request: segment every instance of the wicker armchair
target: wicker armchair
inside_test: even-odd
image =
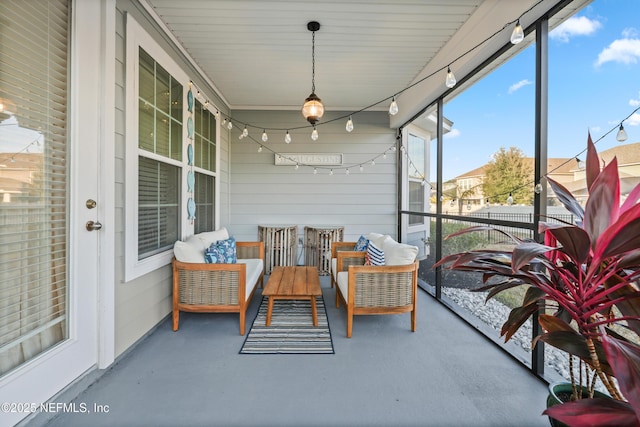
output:
[[[337,253],[343,251],[352,252],[357,242],[342,242],[338,241],[336,242],[332,242],[331,249],[331,288],[333,288],[336,283],[338,270],[337,267]],[[350,265],[363,265],[364,262],[362,258],[356,254],[355,256],[351,256],[343,257],[343,270],[339,271],[346,271],[349,264]]]
[[[191,312],[239,312],[240,324],[240,335],[245,335],[245,326],[246,310],[250,303],[258,282],[263,286],[264,274],[264,242],[237,242],[236,247],[238,263],[232,264],[216,264],[180,262],[174,258],[172,262],[173,266],[173,330],[178,331],[179,317],[180,311]]]
[[[352,338],[353,315],[366,315],[411,313],[411,330],[416,331],[417,276],[418,268],[418,261],[408,265],[376,266],[364,266],[365,252],[339,251],[335,252],[337,257],[336,308],[340,308],[340,300],[345,305],[347,312],[347,337]]]

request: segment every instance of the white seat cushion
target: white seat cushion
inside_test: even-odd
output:
[[[331,270],[334,281],[338,278],[336,276],[337,274],[337,258],[332,258],[331,261]]]
[[[344,271],[345,272],[339,272],[338,274],[337,281],[337,285],[340,290],[340,291],[344,298],[346,303],[348,303],[348,272]]]
[[[369,241],[373,242],[377,247],[383,249],[384,251],[383,246],[384,242],[390,239],[392,240],[391,236],[387,235],[383,235],[378,233],[369,233],[366,237]]]
[[[246,299],[247,299],[255,287],[260,276],[263,270],[263,260],[258,258],[259,259],[238,259],[236,263],[242,264],[246,264],[246,290],[245,295]]]

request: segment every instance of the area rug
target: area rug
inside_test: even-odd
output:
[[[264,297],[259,308],[258,312],[241,350],[239,354],[334,354],[332,339],[327,317],[323,297],[317,297],[316,301],[318,321],[318,327],[313,326],[310,301],[298,300],[275,300],[270,327],[265,326],[268,303],[268,298]]]

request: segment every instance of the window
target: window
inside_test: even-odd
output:
[[[69,337],[68,279],[68,230],[69,212],[68,124],[69,24],[69,3],[65,0],[43,2],[0,2],[0,16],[4,17],[0,30],[1,47],[0,74],[0,207],[0,305],[2,311],[0,326],[0,376],[37,357]]]
[[[144,259],[171,248],[180,235],[180,186],[181,166],[169,160],[182,161],[182,114],[183,86],[140,47],[139,54],[139,70],[138,130],[139,159],[138,168],[138,260]]]
[[[195,105],[194,159],[195,171],[194,199],[197,208],[194,223],[194,233],[198,233],[215,229],[215,180],[217,149],[216,138],[216,122],[215,115],[210,111],[197,99]]]
[[[129,281],[169,264],[173,256],[172,248],[176,241],[198,232],[213,230],[216,226],[219,192],[217,188],[218,154],[218,137],[216,116],[195,96],[192,112],[188,108],[189,89],[195,95],[189,76],[178,65],[132,17],[128,15],[126,33],[126,123],[125,190],[126,194],[125,219],[125,281]],[[189,220],[187,206],[190,198],[196,203],[195,220]]]
[[[426,184],[426,176],[427,154],[426,147],[427,139],[410,131],[407,140],[407,148],[409,161],[408,168],[408,209],[412,211],[426,212],[426,198],[425,194],[428,187]],[[414,215],[409,215],[409,226],[420,226],[424,225],[426,218],[422,216]]]

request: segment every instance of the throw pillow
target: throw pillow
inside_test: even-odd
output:
[[[419,250],[417,246],[399,243],[391,239],[384,241],[383,248],[386,258],[386,265],[405,265],[412,264],[415,260]]]
[[[236,249],[236,242],[235,238],[231,237],[228,239],[212,243],[210,247],[205,250],[205,263],[227,263],[232,264],[237,262]]]
[[[354,250],[355,251],[361,252],[366,251],[369,241],[366,237],[362,236],[360,236],[360,237],[356,243]]]
[[[375,266],[380,266],[385,265],[385,255],[382,249],[378,248],[373,242],[369,242],[367,249],[366,259],[365,264]]]

